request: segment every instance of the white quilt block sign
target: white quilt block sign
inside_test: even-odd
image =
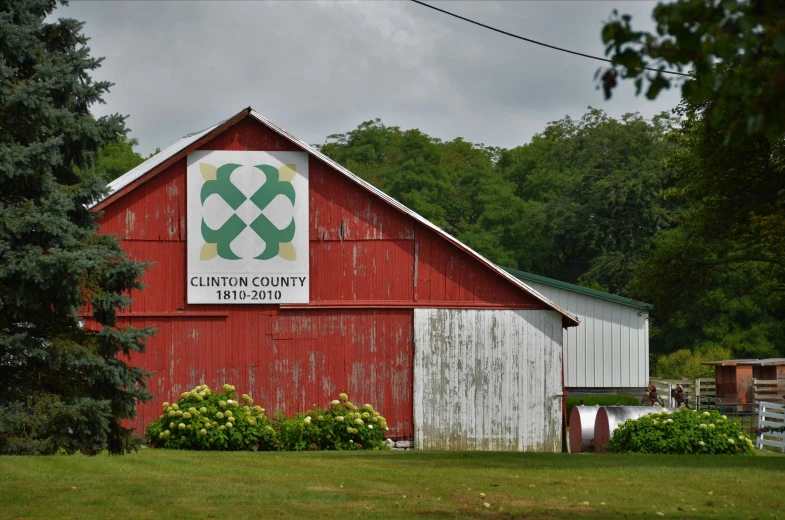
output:
[[[192,304],[250,304],[309,303],[309,229],[308,154],[304,152],[214,151],[196,151],[187,156],[187,254],[188,258],[187,303]]]

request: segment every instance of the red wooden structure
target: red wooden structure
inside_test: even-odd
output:
[[[715,387],[716,397],[727,403],[754,403],[754,380],[785,380],[785,358],[772,358],[770,359],[746,359],[705,362],[704,365],[713,365],[715,369]]]
[[[467,248],[346,175],[309,148],[310,303],[301,305],[188,305],[186,301],[186,155],[195,150],[297,151],[307,149],[279,128],[268,125],[248,108],[210,131],[180,151],[167,156],[135,178],[118,180],[115,191],[93,208],[101,212],[101,232],[119,235],[130,257],[154,263],[142,280],[149,287],[132,295],[135,300],[120,321],[138,326],[152,325],[160,329],[143,354],[134,357],[131,362],[155,373],[150,384],[155,400],[139,407],[139,416],[134,425],[140,433],[158,414],[162,403],[201,383],[216,388],[226,382],[249,394],[269,412],[276,408],[290,414],[317,405],[323,406],[344,391],[357,403],[371,403],[388,419],[390,437],[412,437],[413,311],[415,307],[553,309],[554,305],[503,274]]]

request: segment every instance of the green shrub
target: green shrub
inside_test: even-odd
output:
[[[292,418],[287,418],[277,411],[272,422],[266,417],[264,408],[253,406],[253,400],[244,394],[238,402],[233,385],[226,384],[223,392],[213,392],[205,384],[181,395],[175,404],[164,403],[162,415],[147,427],[146,436],[151,447],[202,450],[260,450],[264,451],[283,450],[338,450],[389,449],[383,438],[388,428],[385,419],[368,403],[358,409],[345,394],[340,394],[340,399],[332,401],[328,409],[315,408]]]
[[[376,450],[389,448],[384,441],[385,433],[388,429],[386,421],[369,403],[359,408],[349,401],[347,395],[342,393],[339,400],[332,401],[328,409],[315,408],[289,419],[277,412],[275,422],[280,450],[356,450],[369,449]]]
[[[655,412],[639,418],[622,423],[605,446],[607,451],[618,453],[685,454],[754,454],[754,446],[751,440],[742,433],[741,427],[737,421],[730,420],[716,411],[707,411],[701,412],[684,408],[675,413]]]
[[[569,421],[571,415],[572,407],[580,405],[580,401],[583,400],[586,406],[618,406],[637,406],[641,404],[640,398],[624,394],[619,395],[588,396],[579,398],[568,397],[566,400],[566,412],[567,420]]]
[[[685,349],[678,350],[669,354],[658,356],[655,365],[653,372],[656,377],[670,379],[689,378],[693,379],[698,378],[713,378],[715,372],[714,367],[709,365],[702,365],[703,362],[732,359],[733,355],[732,350],[725,348],[717,347],[703,351],[693,352],[689,350]]]
[[[145,436],[152,447],[200,450],[271,450],[277,445],[275,432],[261,407],[253,406],[253,401],[248,395],[243,395],[241,401],[237,400],[234,386],[226,384],[223,392],[212,392],[208,385],[203,385],[181,395],[180,399],[174,404],[163,403],[163,414],[148,426]]]

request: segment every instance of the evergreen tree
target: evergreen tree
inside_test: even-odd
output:
[[[139,280],[146,265],[128,260],[114,236],[100,235],[89,205],[104,193],[104,182],[96,175],[81,177],[76,172],[88,170],[96,150],[126,133],[123,116],[115,115],[94,119],[89,110],[112,85],[105,82],[93,82],[89,73],[100,65],[100,59],[90,57],[81,23],[67,18],[50,24],[43,21],[56,8],[56,0],[0,1],[0,228],[0,453],[97,452],[104,449],[116,454],[135,447],[132,432],[121,423],[135,415],[136,402],[150,399],[144,372],[125,363],[118,355],[142,351],[150,330],[116,326],[116,309],[129,304],[128,291],[141,288]],[[80,327],[79,311],[90,308],[102,330],[87,330]]]

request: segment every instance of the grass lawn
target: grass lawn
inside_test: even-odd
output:
[[[307,518],[439,518],[443,517],[604,518],[684,518],[785,519],[785,457],[776,455],[748,457],[710,456],[636,456],[459,452],[247,453],[187,452],[145,449],[135,454],[119,457],[102,456],[0,457],[0,520],[7,518],[165,518],[169,519],[212,518],[227,520],[276,516]]]

